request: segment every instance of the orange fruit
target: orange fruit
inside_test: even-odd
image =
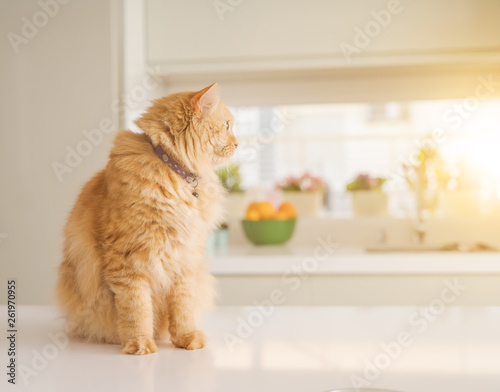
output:
[[[260,215],[258,211],[254,209],[250,209],[252,210],[247,211],[246,215],[246,219],[252,221],[256,221],[260,220]]]
[[[283,216],[287,216],[286,220],[287,219],[293,219],[297,217],[297,211],[293,204],[289,202],[286,202],[282,203],[278,210],[278,213],[283,214]]]
[[[275,214],[275,219],[278,220],[288,220],[290,219],[287,213],[283,211],[278,211],[276,215]]]
[[[269,202],[261,202],[257,204],[258,213],[259,211],[262,220],[263,219],[268,220],[274,218],[276,213],[274,206]]]
[[[249,211],[257,208],[258,203],[256,202],[251,202],[247,207],[246,211],[248,212]]]
[[[260,220],[261,218],[258,206],[258,203],[254,202],[253,202],[249,204],[246,211],[246,219],[249,220]]]

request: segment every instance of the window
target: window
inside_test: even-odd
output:
[[[324,179],[329,188],[328,209],[335,214],[348,214],[351,208],[349,197],[344,188],[357,174],[364,173],[388,178],[386,189],[390,195],[390,210],[393,216],[399,217],[411,215],[414,211],[413,197],[402,175],[401,163],[411,161],[424,142],[434,141],[449,174],[456,177],[461,170],[461,176],[475,177],[484,189],[493,189],[500,178],[500,153],[496,151],[500,145],[500,101],[496,100],[481,102],[474,106],[462,101],[442,101],[391,102],[379,104],[342,104],[296,105],[273,107],[231,107],[236,120],[235,131],[240,144],[234,159],[240,166],[243,187],[271,189],[277,181],[291,175],[297,176],[306,172]]]

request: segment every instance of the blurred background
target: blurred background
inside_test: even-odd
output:
[[[1,41],[0,238],[1,276],[18,280],[19,302],[27,304],[52,303],[57,267],[61,260],[62,227],[82,185],[105,164],[114,133],[121,127],[140,132],[133,123],[154,98],[184,90],[199,90],[217,80],[223,99],[235,115],[235,132],[241,144],[232,162],[218,172],[230,194],[226,222],[211,238],[208,247],[212,271],[220,283],[220,304],[247,305],[268,296],[271,288],[284,286],[290,274],[310,274],[299,290],[287,296],[286,305],[419,305],[441,288],[443,278],[463,277],[470,290],[458,300],[463,304],[500,305],[500,293],[500,185],[500,2],[493,0],[308,1],[178,0],[42,0],[38,1],[5,1],[0,4]],[[251,202],[270,202],[276,210],[284,201],[292,204],[297,214],[293,235],[284,245],[255,246],[242,226]],[[304,262],[322,240],[336,244],[329,260],[308,267]],[[258,206],[250,221],[263,220]]]

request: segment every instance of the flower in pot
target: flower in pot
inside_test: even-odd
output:
[[[284,200],[293,204],[301,217],[316,217],[324,203],[325,195],[327,188],[325,182],[320,178],[307,173],[299,177],[289,177],[279,182],[276,187],[282,191]]]
[[[352,193],[352,203],[355,216],[371,216],[384,215],[387,213],[388,199],[387,195],[382,191],[382,187],[386,180],[385,178],[377,177],[372,177],[367,174],[359,174],[353,181],[346,186],[346,190]]]

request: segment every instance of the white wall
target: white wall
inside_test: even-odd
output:
[[[67,146],[75,150],[86,138],[81,131],[98,128],[101,121],[109,124],[116,116],[112,109],[117,89],[117,19],[119,4],[111,0],[66,1],[64,5],[46,0],[42,3],[58,4],[58,11],[55,6],[44,12],[39,2],[20,0],[0,2],[1,52],[0,93],[0,234],[0,252],[1,300],[5,303],[7,278],[17,278],[18,303],[36,304],[52,302],[57,267],[61,260],[62,232],[65,219],[81,187],[96,171],[104,166],[113,135],[102,133],[103,137],[71,172],[62,174],[60,181],[52,168],[53,161],[65,164]],[[9,31],[21,35],[25,18],[31,21],[34,16],[41,26],[26,43],[20,44],[17,55],[8,40]]]
[[[147,67],[146,54],[146,43],[144,21],[145,23],[144,9],[145,5],[143,0],[123,0],[123,29],[122,40],[123,44],[122,61],[123,70],[122,68],[123,82],[121,88],[124,103],[125,102],[121,126],[134,131],[139,131],[134,121],[149,105],[151,99],[158,98],[163,95],[163,81],[156,77],[151,75],[151,69]]]
[[[358,0],[341,1],[323,0],[276,0],[228,1],[145,0],[145,11],[147,63],[164,77],[167,92],[199,88],[218,80],[225,103],[232,105],[268,105],[352,102],[375,102],[436,99],[460,99],[473,95],[480,75],[493,75],[495,80],[500,79],[500,25],[498,21],[500,2],[496,0],[420,0],[416,1]],[[493,95],[500,96],[497,88]]]

